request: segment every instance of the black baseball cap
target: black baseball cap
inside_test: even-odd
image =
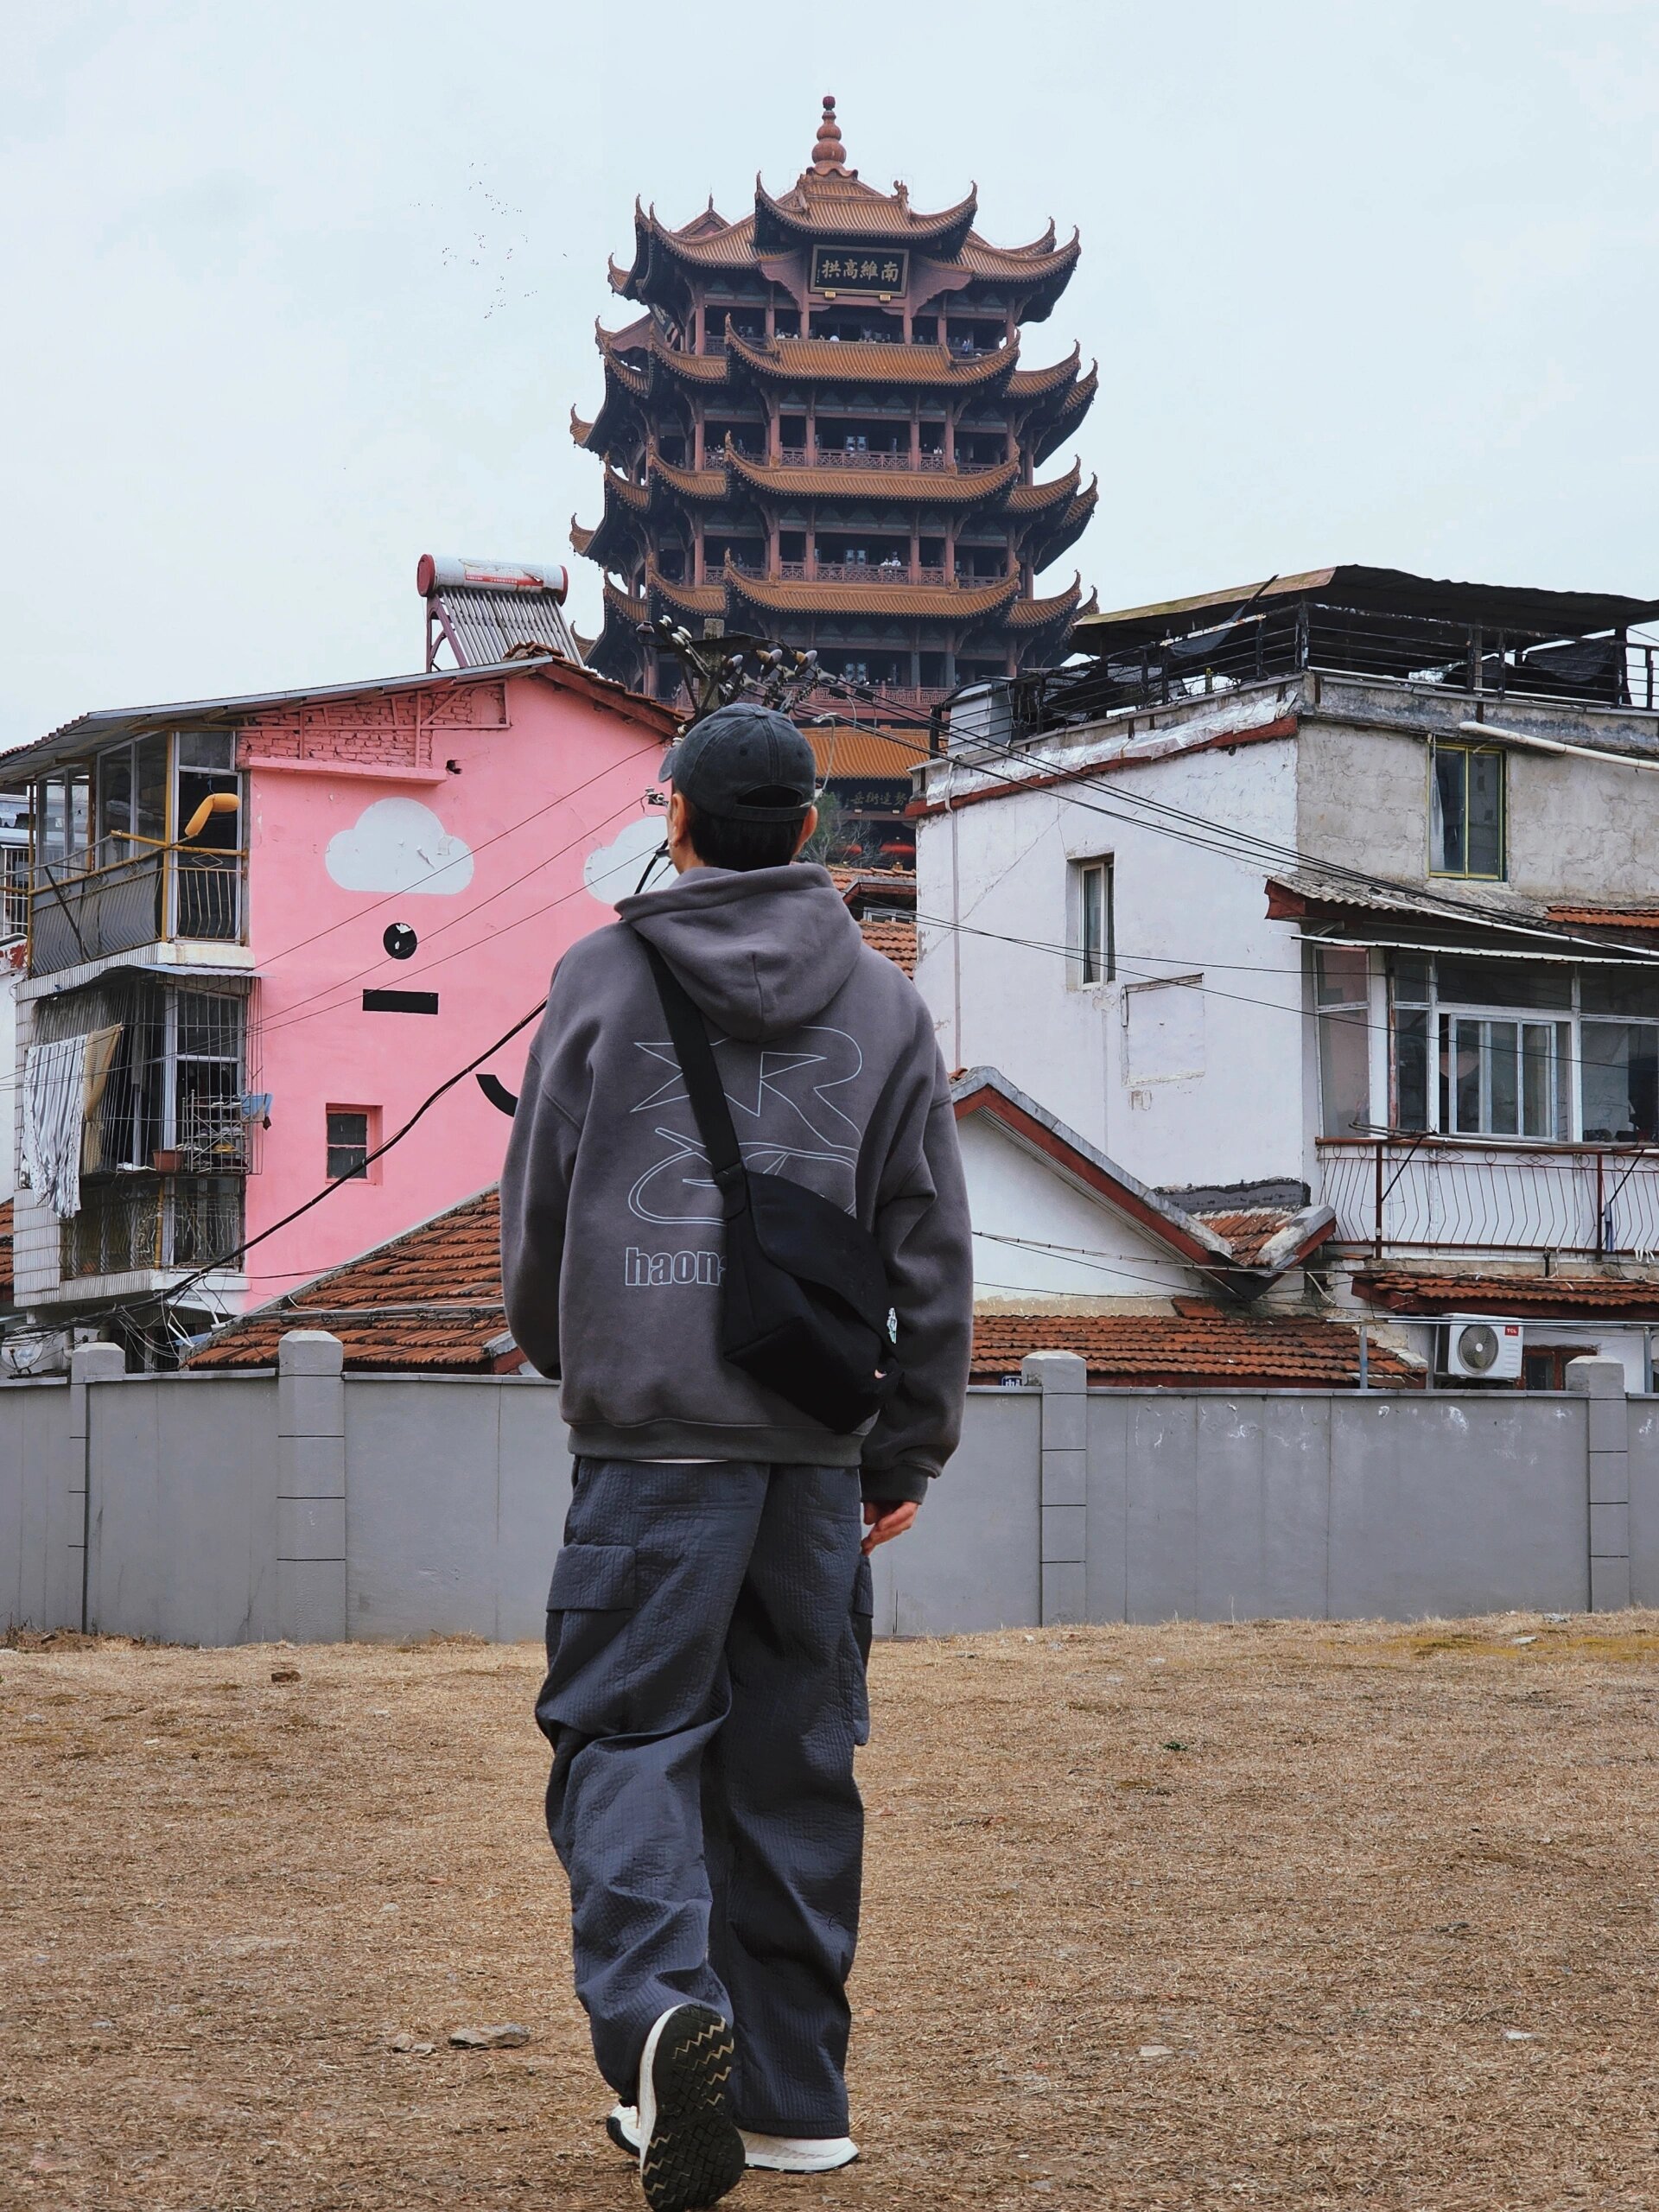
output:
[[[817,765],[809,741],[783,714],[752,703],[734,702],[715,709],[684,732],[663,763],[662,773],[699,812],[717,818],[761,823],[797,820],[817,801]]]

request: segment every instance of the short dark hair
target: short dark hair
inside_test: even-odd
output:
[[[743,872],[785,865],[794,858],[808,809],[785,820],[764,822],[733,819],[709,815],[684,799],[688,834],[694,851],[706,866]],[[769,794],[757,795],[754,804],[766,803]]]

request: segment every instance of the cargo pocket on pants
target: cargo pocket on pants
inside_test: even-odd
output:
[[[860,1556],[849,1612],[849,1625],[857,1658],[852,1669],[852,1707],[855,1744],[862,1745],[869,1740],[870,1725],[867,1670],[873,1638],[874,1594],[872,1569],[868,1557]]]
[[[537,1714],[544,1728],[569,1726],[589,1736],[605,1732],[605,1708],[616,1696],[625,1675],[626,1634],[638,1605],[637,1556],[630,1545],[568,1543],[556,1560],[547,1600],[549,1671]]]

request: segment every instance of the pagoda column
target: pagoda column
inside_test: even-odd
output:
[[[705,430],[702,406],[700,401],[693,408],[693,443],[692,463],[693,468],[701,471],[705,466]]]
[[[947,404],[944,417],[944,465],[947,470],[954,469],[956,463],[955,442],[956,419],[956,409]]]
[[[769,463],[775,467],[781,463],[781,410],[775,404],[772,404],[767,418],[766,435],[766,454]]]
[[[919,582],[920,555],[919,550],[919,529],[917,518],[912,515],[910,533],[910,581],[913,585]]]
[[[948,586],[956,582],[956,534],[957,524],[953,516],[947,523],[944,551],[944,581]]]
[[[912,473],[919,472],[920,466],[919,403],[912,399],[910,428],[910,467]]]
[[[693,523],[693,584],[701,585],[705,582],[704,526],[702,518],[698,517]]]

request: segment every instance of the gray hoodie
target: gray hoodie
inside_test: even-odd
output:
[[[575,1453],[628,1459],[706,1458],[861,1466],[865,1497],[919,1499],[957,1443],[971,1343],[972,1271],[969,1226],[951,1103],[925,1005],[899,969],[867,946],[824,868],[800,864],[744,873],[694,868],[668,888],[621,901],[622,920],[578,942],[559,963],[515,1116],[501,1186],[506,1313],[518,1344],[542,1373],[563,1376],[562,1407]],[[741,1148],[751,1173],[782,1174],[851,1211],[880,1242],[897,1312],[902,1380],[865,1435],[838,1437],[722,1360],[717,1341],[724,1230],[706,1159],[635,922],[708,1017]]]

